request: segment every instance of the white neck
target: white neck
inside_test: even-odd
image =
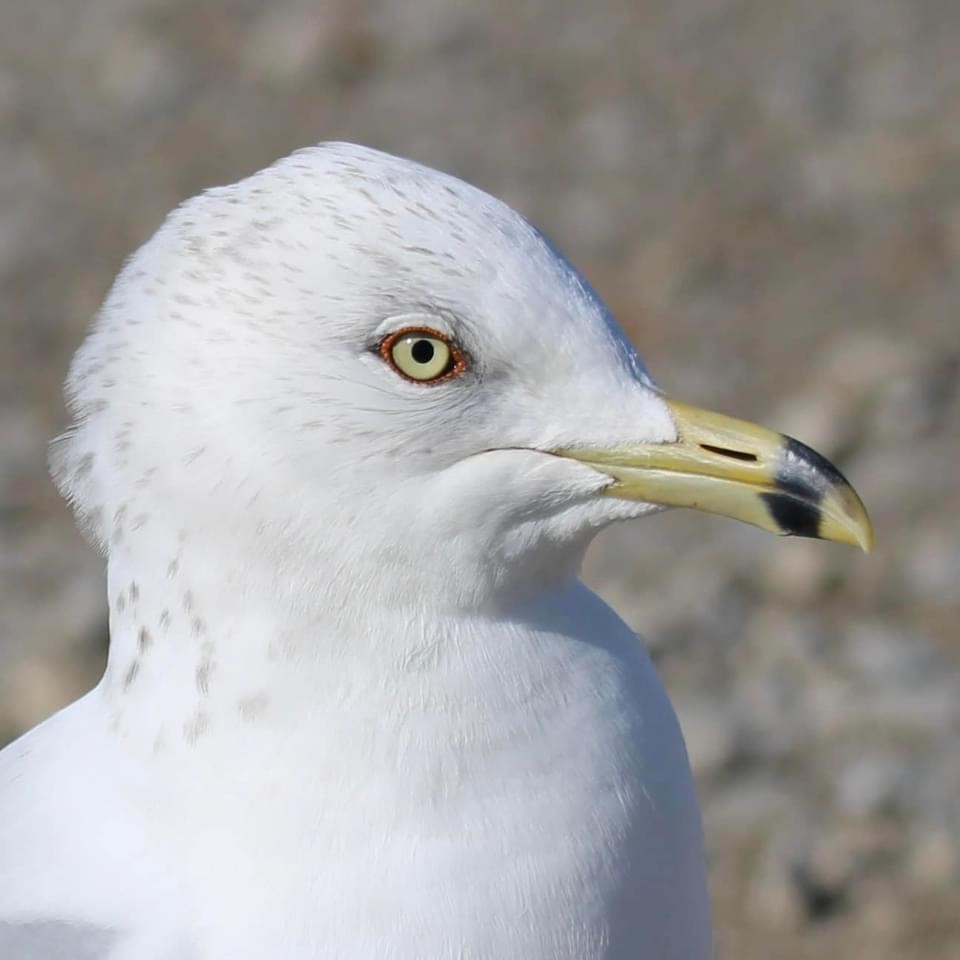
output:
[[[491,648],[491,639],[473,635],[490,629],[490,616],[423,607],[421,589],[403,590],[372,578],[358,578],[356,590],[346,590],[322,569],[308,578],[278,569],[239,542],[224,552],[222,535],[204,541],[153,531],[112,546],[108,564],[111,647],[101,691],[109,701],[112,727],[123,739],[158,754],[174,748],[198,747],[240,724],[252,730],[304,728],[317,713],[351,715],[354,694],[359,694],[356,705],[388,726],[391,714],[408,715],[412,709],[447,710],[451,705],[451,672],[462,678],[466,696],[480,676],[494,674],[493,684],[524,682],[507,674],[517,671],[531,651]],[[570,582],[536,592],[493,616],[507,637],[557,603],[561,623]],[[236,559],[240,555],[252,558],[241,566]],[[407,571],[413,585],[417,571]]]

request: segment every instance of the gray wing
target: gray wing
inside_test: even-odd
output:
[[[90,925],[76,924],[54,920],[37,920],[20,922],[0,921],[0,957],[4,960],[107,960],[121,935],[118,931]]]

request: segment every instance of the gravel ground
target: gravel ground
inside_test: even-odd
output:
[[[677,512],[608,533],[590,555],[587,576],[649,640],[677,704],[702,792],[713,872],[719,958],[956,958],[960,953],[960,327],[960,9],[955,0],[615,0],[370,2],[366,1],[6,0],[0,6],[0,643],[0,740],[9,739],[92,684],[102,666],[105,628],[101,562],[83,543],[45,475],[45,443],[64,423],[59,387],[71,354],[121,262],[177,201],[208,185],[232,180],[301,145],[329,137],[359,140],[448,169],[498,194],[536,220],[587,274],[632,334],[658,380],[672,394],[793,432],[834,459],[860,488],[877,526],[878,549],[869,559],[828,544],[777,540],[727,521]]]

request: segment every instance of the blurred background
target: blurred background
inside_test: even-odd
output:
[[[45,473],[45,444],[65,424],[60,388],[69,360],[124,257],[149,236],[173,204],[207,186],[235,180],[299,146],[334,137],[361,141],[453,172],[504,198],[540,225],[587,275],[629,331],[659,382],[670,394],[792,432],[834,459],[860,489],[877,526],[878,549],[871,557],[823,543],[778,540],[729,521],[675,511],[604,535],[590,555],[587,577],[648,640],[678,708],[701,789],[712,869],[719,958],[934,960],[960,957],[960,10],[956,0],[495,0],[272,0],[2,0],[0,24],[0,743],[13,737],[92,685],[102,669],[106,629],[102,562],[83,542]]]

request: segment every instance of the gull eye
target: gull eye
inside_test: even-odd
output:
[[[458,376],[467,369],[466,360],[460,348],[445,335],[426,328],[400,330],[387,336],[379,346],[380,355],[399,374],[409,380],[422,383],[434,383]]]

